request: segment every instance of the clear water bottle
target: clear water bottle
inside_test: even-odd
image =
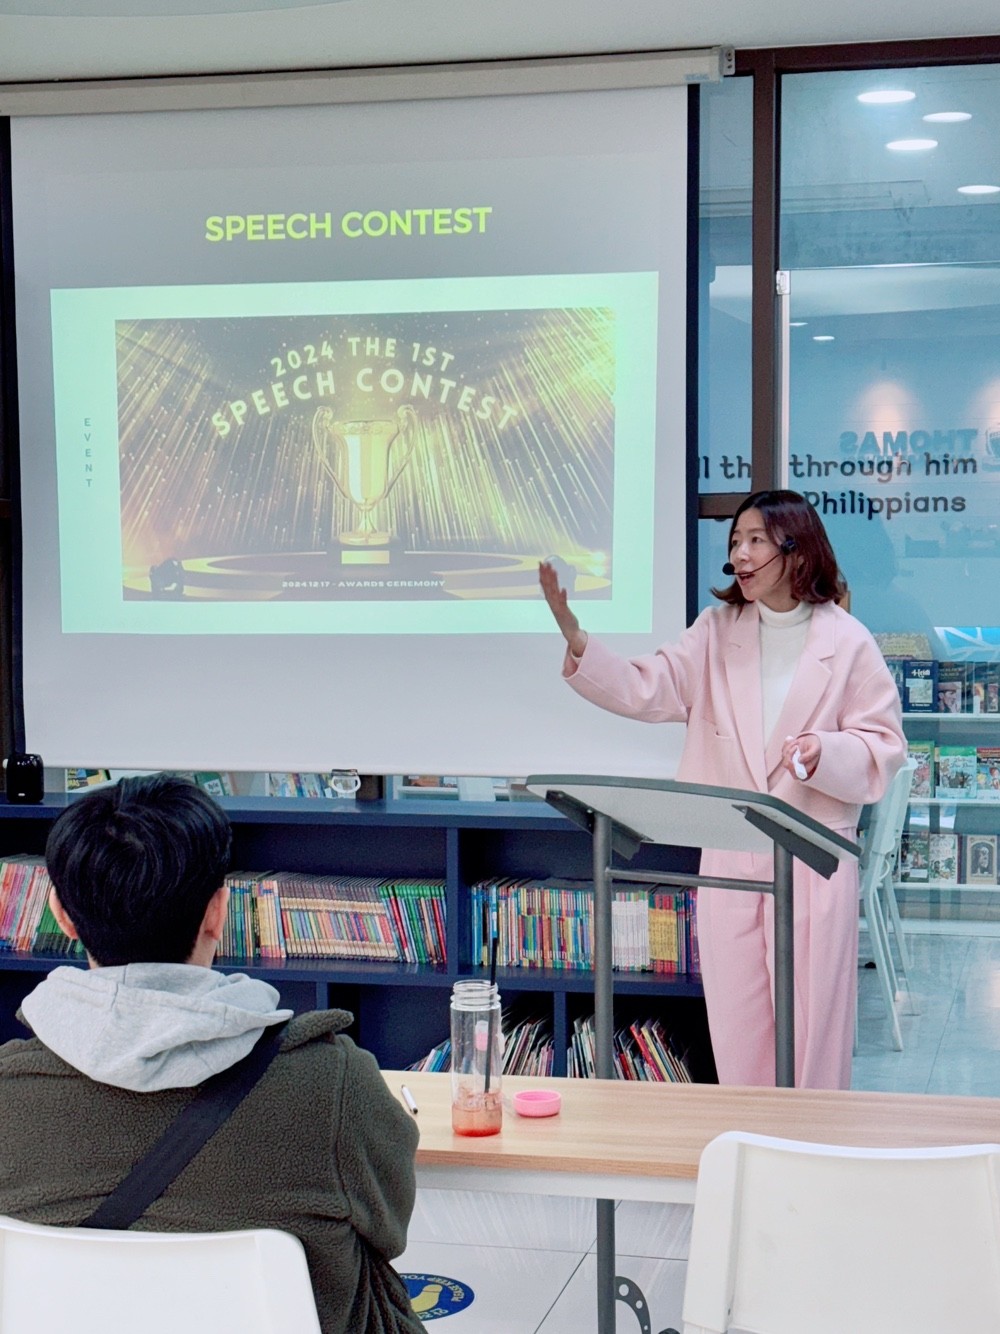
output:
[[[452,1120],[454,1133],[470,1136],[485,1136],[499,1133],[502,1123],[502,1042],[499,992],[495,984],[479,980],[455,982],[451,999]]]

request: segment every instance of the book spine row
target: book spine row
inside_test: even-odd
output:
[[[80,942],[68,939],[57,924],[48,903],[51,882],[41,858],[24,856],[0,860],[0,951],[11,951],[79,958],[84,952]]]
[[[940,745],[928,740],[911,740],[908,744],[909,755],[915,764],[910,800],[925,798],[990,801],[1000,802],[1000,746]]]
[[[497,936],[497,966],[508,967],[589,970],[593,967],[593,885],[584,881],[504,879],[479,882],[470,889],[472,959],[485,967],[490,963],[492,937]],[[694,890],[658,891],[619,889],[612,893],[612,959],[615,970],[698,976],[700,972]]]
[[[554,1047],[550,1023],[545,1019],[531,1016],[519,1018],[505,1010],[501,1016],[502,1048],[504,1052],[502,1074],[550,1076],[554,1066]],[[446,1039],[435,1047],[423,1058],[406,1068],[416,1071],[451,1071],[451,1041]]]
[[[646,1019],[617,1029],[614,1034],[614,1072],[616,1078],[654,1082],[692,1082],[684,1054],[658,1019]],[[595,1061],[594,1016],[587,1016],[574,1020],[571,1044],[567,1054],[567,1072],[570,1077],[594,1077]]]
[[[958,714],[1000,713],[1000,661],[956,661],[919,658],[886,657],[886,663],[896,683],[903,712],[909,714],[931,713]]]
[[[250,874],[236,872],[226,877],[230,892],[230,909],[219,953],[222,958],[247,959],[327,958],[439,965],[446,964],[446,924],[444,880],[388,879],[279,873]]]
[[[998,835],[973,834],[933,833],[927,830],[911,829],[902,834],[896,878],[902,883],[917,885],[924,883],[943,885],[997,886],[997,881]]]

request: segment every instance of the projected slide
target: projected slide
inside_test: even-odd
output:
[[[654,453],[658,278],[654,272],[537,277],[59,290],[52,293],[63,629],[77,632],[196,633],[390,633],[536,631],[545,623],[535,572],[540,558],[554,558],[594,629],[631,629],[648,616],[653,540],[649,485]]]

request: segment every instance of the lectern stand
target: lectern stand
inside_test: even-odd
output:
[[[613,880],[691,888],[708,887],[774,894],[775,1014],[776,1082],[779,1087],[794,1087],[794,1015],[793,858],[797,858],[828,879],[841,859],[858,856],[858,847],[786,803],[767,794],[661,780],[606,777],[540,775],[528,777],[526,787],[592,834],[593,848],[594,921],[595,1073],[598,1078],[614,1077],[611,884]],[[663,872],[633,872],[610,865],[614,852],[630,859],[643,843],[744,852],[774,853],[773,881],[757,881]],[[633,1283],[615,1276],[614,1201],[597,1201],[598,1334],[614,1334],[616,1291],[635,1310],[643,1334],[651,1334],[647,1305]]]

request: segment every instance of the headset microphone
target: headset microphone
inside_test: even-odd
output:
[[[779,546],[778,552],[758,567],[748,572],[757,573],[779,557],[788,554],[796,549],[795,539],[788,537]],[[735,566],[727,561],[722,567],[722,571],[725,576],[733,576],[736,572]]]

